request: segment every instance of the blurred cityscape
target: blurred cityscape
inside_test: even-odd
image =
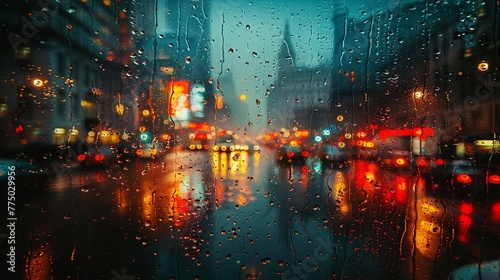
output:
[[[140,13],[154,16],[140,16],[128,1],[76,1],[66,4],[53,1],[29,2],[7,1],[2,4],[2,30],[5,36],[2,46],[2,77],[4,88],[0,101],[4,149],[16,150],[39,145],[60,146],[84,142],[108,145],[147,139],[174,138],[178,141],[186,141],[190,133],[207,133],[214,137],[221,130],[243,130],[254,138],[276,132],[289,135],[292,130],[308,130],[315,135],[326,129],[341,135],[363,131],[373,138],[381,129],[434,128],[436,142],[445,141],[459,137],[461,141],[471,137],[493,137],[499,129],[499,102],[496,75],[497,60],[495,3],[451,5],[435,5],[436,12],[447,16],[429,19],[419,29],[410,25],[420,17],[427,4],[413,3],[399,8],[397,17],[415,20],[392,21],[385,26],[369,28],[400,29],[399,38],[376,39],[377,52],[360,53],[355,51],[360,45],[371,44],[367,37],[348,33],[355,38],[343,38],[344,29],[353,25],[339,6],[332,21],[336,27],[331,34],[335,38],[332,50],[343,49],[336,55],[339,65],[322,65],[311,67],[299,65],[288,22],[282,28],[282,42],[277,51],[277,74],[267,90],[264,100],[257,98],[265,121],[257,123],[245,117],[245,102],[254,102],[251,96],[236,93],[234,81],[214,71],[211,59],[211,6],[209,2],[195,3],[188,2],[148,4],[141,7]],[[395,17],[394,11],[386,10],[379,13],[380,18]],[[141,30],[138,26],[154,26],[154,30]]]
[[[461,279],[487,262],[498,277],[500,202],[500,98],[498,78],[500,6],[498,1],[310,1],[307,7],[298,1],[227,2],[222,0],[200,1],[77,0],[4,0],[0,5],[1,61],[0,124],[0,180],[8,185],[7,199],[15,198],[17,223],[15,256],[18,276],[31,279],[114,278],[173,279],[255,279],[307,279],[341,278],[346,279]]]

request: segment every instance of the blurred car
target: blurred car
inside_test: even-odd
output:
[[[289,144],[284,144],[280,147],[278,149],[276,155],[277,160],[282,163],[304,163],[311,155],[311,151],[304,145],[295,145],[288,143]]]
[[[217,138],[215,143],[212,148],[212,151],[217,152],[228,152],[235,151],[236,149],[235,138],[230,135],[226,134]],[[239,151],[241,148],[238,144],[238,149]]]
[[[106,166],[113,163],[116,163],[117,157],[117,148],[108,146],[100,147],[95,145],[91,145],[82,153],[78,154],[76,159],[78,163],[75,167],[80,169],[95,168],[105,167]]]
[[[152,159],[157,158],[163,155],[165,152],[166,147],[165,146],[162,142],[154,141],[153,142],[147,143],[142,143],[137,144],[135,148],[135,152],[138,158],[148,158]]]
[[[400,173],[405,173],[410,174],[414,172],[414,168],[411,152],[407,150],[391,150],[384,153],[380,156],[380,162],[382,166],[389,169],[398,171]]]
[[[489,186],[488,193],[492,193],[492,196],[499,197],[500,197],[500,152],[495,152],[491,157],[488,163],[486,176],[488,185]]]
[[[454,159],[450,160],[445,160],[443,164],[435,166],[431,171],[431,179],[436,189],[441,193],[446,193],[452,196],[458,195],[459,196],[471,196],[479,194],[482,190],[478,188],[480,182],[479,177],[480,172],[476,167],[473,161],[464,159]]]

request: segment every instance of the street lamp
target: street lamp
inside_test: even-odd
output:
[[[414,97],[417,99],[421,99],[423,96],[423,92],[421,91],[418,91],[414,92]]]
[[[479,63],[477,67],[480,72],[484,72],[488,71],[489,68],[489,64],[485,61],[483,61]]]
[[[38,79],[34,79],[33,81],[33,85],[36,87],[42,87],[44,83],[42,80],[37,78]]]

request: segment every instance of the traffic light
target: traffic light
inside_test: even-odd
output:
[[[141,132],[139,138],[140,136],[140,140],[145,143],[150,141],[152,137],[151,132],[145,131],[143,132]]]

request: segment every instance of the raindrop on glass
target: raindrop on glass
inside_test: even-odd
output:
[[[70,5],[67,10],[68,13],[71,14],[75,13],[77,11],[75,6],[74,5]]]

